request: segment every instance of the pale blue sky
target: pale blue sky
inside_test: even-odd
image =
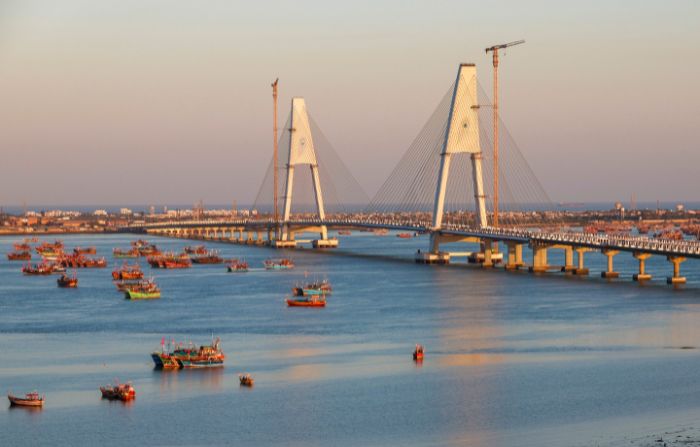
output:
[[[481,2],[453,1],[312,1],[42,0],[1,0],[0,15],[0,204],[191,203],[201,198],[210,203],[251,202],[270,158],[270,81],[281,77],[281,120],[285,119],[290,96],[303,96],[324,133],[371,196],[393,168],[452,81],[459,62],[476,62],[483,86],[490,90],[490,59],[482,49],[491,44],[526,38],[527,44],[506,53],[501,66],[501,115],[547,192],[556,201],[627,200],[633,191],[639,200],[700,200],[698,137],[700,133],[700,3],[693,1]]]

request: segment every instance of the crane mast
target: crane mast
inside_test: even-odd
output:
[[[493,223],[494,228],[499,226],[499,144],[498,121],[498,69],[499,61],[498,50],[525,43],[524,39],[504,44],[493,46],[485,49],[486,53],[492,52],[493,68],[493,129],[494,133],[493,140],[494,148],[493,165]]]
[[[279,219],[278,212],[278,130],[277,115],[278,93],[278,83],[279,79],[278,78],[271,84],[273,92],[273,191],[273,215],[275,224],[277,224]]]

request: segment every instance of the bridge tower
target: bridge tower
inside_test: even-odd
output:
[[[283,211],[283,222],[281,238],[275,242],[278,247],[295,246],[294,232],[319,231],[320,239],[312,241],[315,248],[337,246],[337,240],[328,240],[327,226],[323,225],[292,230],[290,226],[291,209],[293,198],[293,189],[296,166],[309,166],[313,185],[317,214],[319,219],[322,223],[326,218],[318,164],[314,147],[314,143],[304,98],[294,97],[291,104],[291,124],[288,130],[290,134],[288,152],[288,158]]]
[[[482,171],[482,155],[479,132],[477,86],[476,68],[474,64],[460,64],[453,92],[448,120],[440,155],[441,159],[435,195],[433,217],[430,240],[430,249],[428,253],[418,253],[416,260],[423,262],[433,262],[444,263],[449,262],[450,253],[440,253],[439,248],[440,242],[453,242],[456,241],[440,234],[443,224],[444,205],[452,159],[461,154],[468,154],[471,161],[471,166],[477,224],[479,228],[488,227]]]

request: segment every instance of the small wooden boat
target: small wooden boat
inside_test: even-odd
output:
[[[326,302],[325,295],[321,295],[319,296],[303,297],[289,299],[287,297],[286,302],[289,307],[326,307]]]
[[[290,269],[294,268],[294,264],[291,260],[286,258],[280,259],[268,259],[264,261],[264,267],[268,270],[279,270]]]
[[[328,280],[324,280],[320,281],[316,281],[302,286],[297,286],[292,289],[294,296],[311,296],[330,295],[332,292],[332,286]]]
[[[29,244],[25,242],[23,243],[19,243],[13,244],[15,251],[29,251],[31,248]]]
[[[117,382],[115,385],[100,386],[100,390],[103,398],[114,400],[118,400],[127,401],[131,400],[135,398],[135,390],[131,383],[121,384]]]
[[[21,260],[26,261],[31,260],[31,253],[28,251],[17,251],[9,253],[7,255],[8,260],[12,261]]]
[[[410,233],[400,233],[396,235],[398,236],[397,237],[406,239],[414,237],[414,234]]]
[[[220,264],[224,262],[223,258],[220,257],[216,251],[211,251],[202,255],[191,257],[191,261],[196,264]]]
[[[138,264],[130,265],[125,263],[121,268],[118,268],[112,271],[112,276],[114,281],[125,280],[137,280],[142,279],[144,275],[143,272]]]
[[[249,267],[248,263],[244,261],[233,260],[227,264],[227,271],[230,272],[235,272],[239,273],[246,272],[248,271]]]
[[[154,299],[160,299],[161,295],[160,289],[157,288],[153,290],[125,290],[125,298],[131,300]]]
[[[13,407],[14,406],[39,407],[43,407],[45,399],[44,395],[39,396],[38,392],[34,391],[35,392],[28,393],[22,398],[8,393],[8,399]]]
[[[50,264],[42,263],[35,265],[29,263],[23,266],[22,271],[25,275],[49,275],[53,272],[53,268]]]
[[[96,254],[96,247],[92,246],[88,247],[83,247],[85,248],[79,247],[75,247],[73,251],[75,255],[76,254]]]
[[[351,235],[351,231],[349,230],[339,230],[338,233],[338,235]]]
[[[118,248],[114,248],[113,251],[113,257],[118,258],[135,258],[139,257],[139,253],[138,249],[134,248],[133,248],[129,250],[123,250]]]
[[[69,277],[68,275],[64,274],[62,274],[57,280],[58,287],[65,288],[76,288],[78,285],[78,279],[76,275],[74,273],[73,277]]]
[[[205,246],[203,245],[200,245],[196,246],[187,246],[184,248],[184,252],[188,254],[204,255],[207,254],[207,250]]]
[[[252,376],[250,374],[246,373],[247,374],[239,374],[239,378],[240,384],[241,386],[252,387],[254,384],[254,380]]]
[[[422,345],[418,344],[417,344],[414,350],[413,355],[413,360],[419,362],[423,360],[424,356],[424,349]]]

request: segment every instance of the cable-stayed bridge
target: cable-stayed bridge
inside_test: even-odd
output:
[[[266,245],[278,248],[293,248],[308,242],[315,248],[324,249],[338,247],[338,239],[329,237],[329,229],[368,229],[395,230],[429,235],[429,244],[414,255],[417,262],[447,264],[455,257],[466,256],[487,268],[502,263],[506,269],[528,268],[532,273],[559,270],[580,275],[588,274],[584,257],[586,252],[598,251],[607,256],[607,269],[601,274],[608,279],[620,276],[614,269],[614,257],[621,252],[631,253],[639,262],[639,271],[633,278],[640,281],[651,279],[645,268],[645,262],[652,255],[665,256],[672,265],[673,273],[667,280],[673,284],[686,282],[680,273],[680,264],[689,258],[700,258],[700,243],[696,240],[658,240],[645,237],[561,231],[555,222],[543,221],[544,213],[536,213],[526,204],[551,202],[507,131],[501,137],[501,166],[494,163],[492,129],[487,126],[499,120],[477,82],[476,67],[472,64],[461,64],[454,82],[392,173],[368,205],[358,208],[357,204],[367,200],[361,188],[344,165],[309,114],[303,98],[293,98],[289,117],[279,141],[283,157],[280,170],[275,171],[276,162],[271,162],[256,199],[255,208],[259,213],[256,217],[241,219],[173,221],[130,226],[124,230],[174,237]],[[463,242],[479,248],[470,252],[451,252],[441,249],[441,245]],[[564,250],[564,265],[549,265],[548,250]],[[281,218],[272,218],[278,214],[270,204],[273,196],[282,198]],[[497,191],[500,196],[500,215],[490,199]],[[522,259],[525,245],[532,251],[532,260]],[[306,234],[317,235],[312,239],[299,239]]]

